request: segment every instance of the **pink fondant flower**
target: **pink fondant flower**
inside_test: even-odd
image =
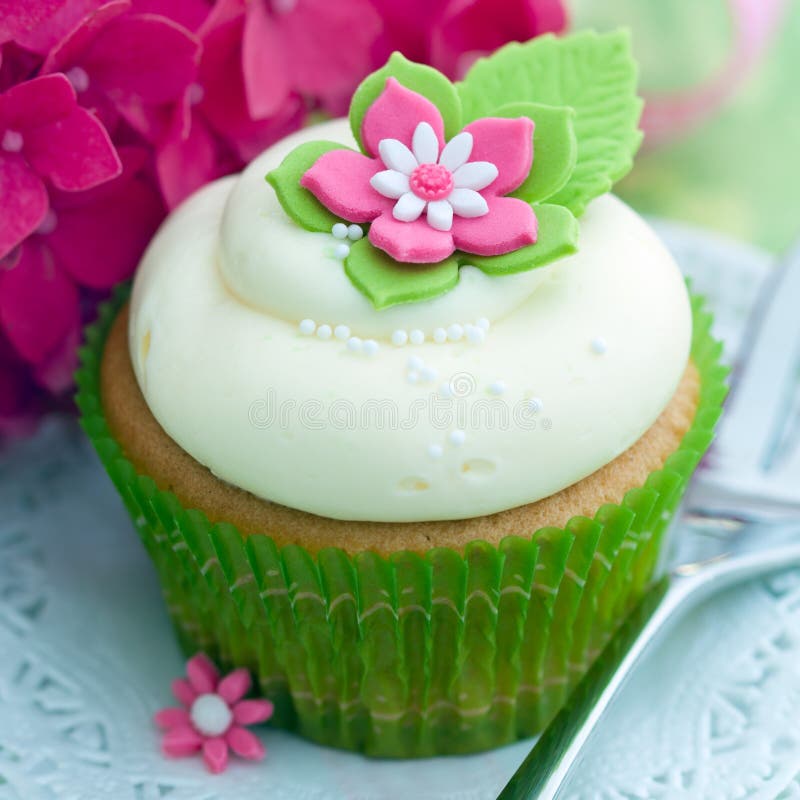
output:
[[[156,723],[165,730],[162,745],[163,752],[170,757],[182,757],[202,751],[204,760],[211,773],[223,772],[227,765],[229,749],[242,758],[256,760],[263,758],[265,751],[259,739],[243,726],[266,721],[271,717],[274,709],[273,704],[268,700],[243,699],[252,684],[248,670],[237,669],[221,679],[212,662],[204,654],[198,654],[187,662],[187,679],[176,679],[172,685],[173,693],[183,707],[161,709],[155,716]]]
[[[3,199],[3,210],[0,216],[0,259],[41,225],[49,208],[47,184],[67,192],[74,192],[91,188],[120,174],[121,166],[118,156],[105,130],[95,117],[77,105],[75,91],[64,75],[50,75],[16,85],[0,95],[0,195]]]
[[[387,53],[397,49],[411,60],[430,64],[453,79],[461,79],[473,61],[510,41],[524,41],[545,33],[561,33],[568,22],[563,0],[431,0],[372,0],[385,22],[384,44]]]
[[[152,142],[163,135],[175,103],[179,101],[187,87],[195,80],[200,52],[199,42],[188,30],[164,16],[131,11],[131,0],[113,0],[88,13],[62,38],[50,48],[42,68],[43,73],[64,72],[78,92],[81,104],[95,111],[113,135],[120,116],[139,133]]]
[[[435,263],[448,257],[455,249],[484,256],[500,255],[536,242],[537,224],[533,210],[527,202],[503,196],[520,186],[531,170],[533,155],[533,122],[525,117],[513,119],[487,118],[474,121],[445,145],[444,124],[440,112],[427,98],[402,86],[390,77],[383,92],[366,112],[362,126],[362,139],[367,156],[348,150],[333,150],[320,157],[300,181],[321,203],[338,216],[355,223],[371,222],[368,240],[400,262]]]

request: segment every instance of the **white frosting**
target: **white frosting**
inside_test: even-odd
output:
[[[132,301],[130,347],[136,376],[153,415],[178,444],[221,478],[269,500],[333,518],[398,522],[473,517],[539,500],[585,477],[620,454],[642,435],[668,403],[688,361],[692,318],[686,290],[677,266],[643,219],[610,195],[593,202],[582,219],[578,254],[525,274],[488,278],[476,269],[462,268],[459,286],[437,300],[378,311],[351,284],[332,254],[334,236],[304,231],[287,219],[264,176],[291,148],[308,139],[350,140],[344,123],[335,122],[299,133],[263,154],[240,177],[223,179],[200,191],[171,216],[152,243],[137,273]],[[492,322],[482,345],[461,339],[436,344],[431,331],[481,319]],[[300,333],[302,319],[350,328],[348,341]],[[424,330],[424,344],[392,345],[392,332]],[[369,336],[377,340],[368,357],[362,347]]]

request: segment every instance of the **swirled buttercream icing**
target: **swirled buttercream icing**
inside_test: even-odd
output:
[[[687,290],[676,264],[645,221],[611,194],[594,200],[580,220],[580,250],[574,255],[532,271],[494,277],[465,265],[453,290],[432,299],[377,310],[345,275],[341,255],[360,231],[344,223],[332,234],[306,231],[289,219],[264,175],[278,166],[286,154],[303,142],[320,139],[354,145],[346,121],[335,121],[301,131],[269,149],[238,176],[217,181],[190,198],[165,223],[148,250],[135,278],[129,332],[130,353],[138,383],[154,416],[175,441],[216,476],[270,501],[332,518],[397,522],[465,518],[488,514],[541,499],[589,475],[632,445],[652,424],[671,399],[687,363],[692,332]]]

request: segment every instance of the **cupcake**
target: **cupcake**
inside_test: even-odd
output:
[[[187,653],[205,652],[225,668],[248,668],[276,709],[273,722],[324,744],[389,758],[473,752],[541,732],[654,577],[667,528],[693,469],[708,446],[724,393],[724,371],[699,300],[690,296],[676,264],[645,222],[608,191],[629,168],[640,140],[634,66],[625,34],[583,34],[508,46],[476,64],[459,85],[396,54],[353,95],[349,118],[308,127],[264,152],[242,174],[217,181],[190,198],[166,221],[142,260],[131,289],[122,288],[87,333],[78,380],[83,422],[158,571],[179,641]]]

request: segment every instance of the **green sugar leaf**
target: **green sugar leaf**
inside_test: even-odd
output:
[[[575,110],[574,129],[577,141],[577,160],[574,171],[564,186],[549,198],[549,202],[567,207],[578,217],[590,201],[610,190],[613,184],[629,171],[642,137],[637,127],[643,102],[636,96],[636,66],[631,54],[628,32],[618,31],[610,33],[581,32],[565,38],[543,36],[524,44],[512,43],[474,65],[458,88],[465,121],[495,115],[504,105],[521,102],[570,107]]]
[[[351,101],[349,116],[352,131],[356,140],[362,148],[361,130],[363,119],[368,109],[383,91],[388,78],[393,77],[403,86],[426,97],[437,107],[443,118],[446,138],[450,139],[461,130],[461,109],[459,97],[453,84],[443,75],[433,68],[411,62],[396,51],[391,56],[385,66],[368,76],[357,88]]]
[[[574,170],[577,159],[577,142],[573,125],[575,113],[571,107],[557,107],[532,103],[513,103],[497,109],[492,116],[507,118],[529,117],[534,123],[534,158],[531,172],[524,182],[510,195],[532,203],[546,200],[564,187]]]
[[[376,309],[381,310],[398,304],[431,299],[452,289],[458,283],[458,262],[454,256],[434,264],[399,263],[383,251],[374,246],[365,238],[352,244],[345,262],[345,271],[353,284],[370,299]]]
[[[324,154],[332,150],[347,149],[342,144],[326,141],[312,141],[301,145],[290,152],[278,167],[266,175],[266,179],[274,189],[280,203],[287,215],[299,225],[308,230],[318,232],[330,232],[333,225],[341,220],[321,204],[312,193],[299,184],[304,173]]]
[[[572,213],[565,207],[551,204],[532,205],[538,221],[538,235],[537,242],[506,254],[488,257],[459,253],[459,264],[472,264],[490,275],[503,275],[521,272],[545,265],[577,251],[578,231],[578,223]]]

